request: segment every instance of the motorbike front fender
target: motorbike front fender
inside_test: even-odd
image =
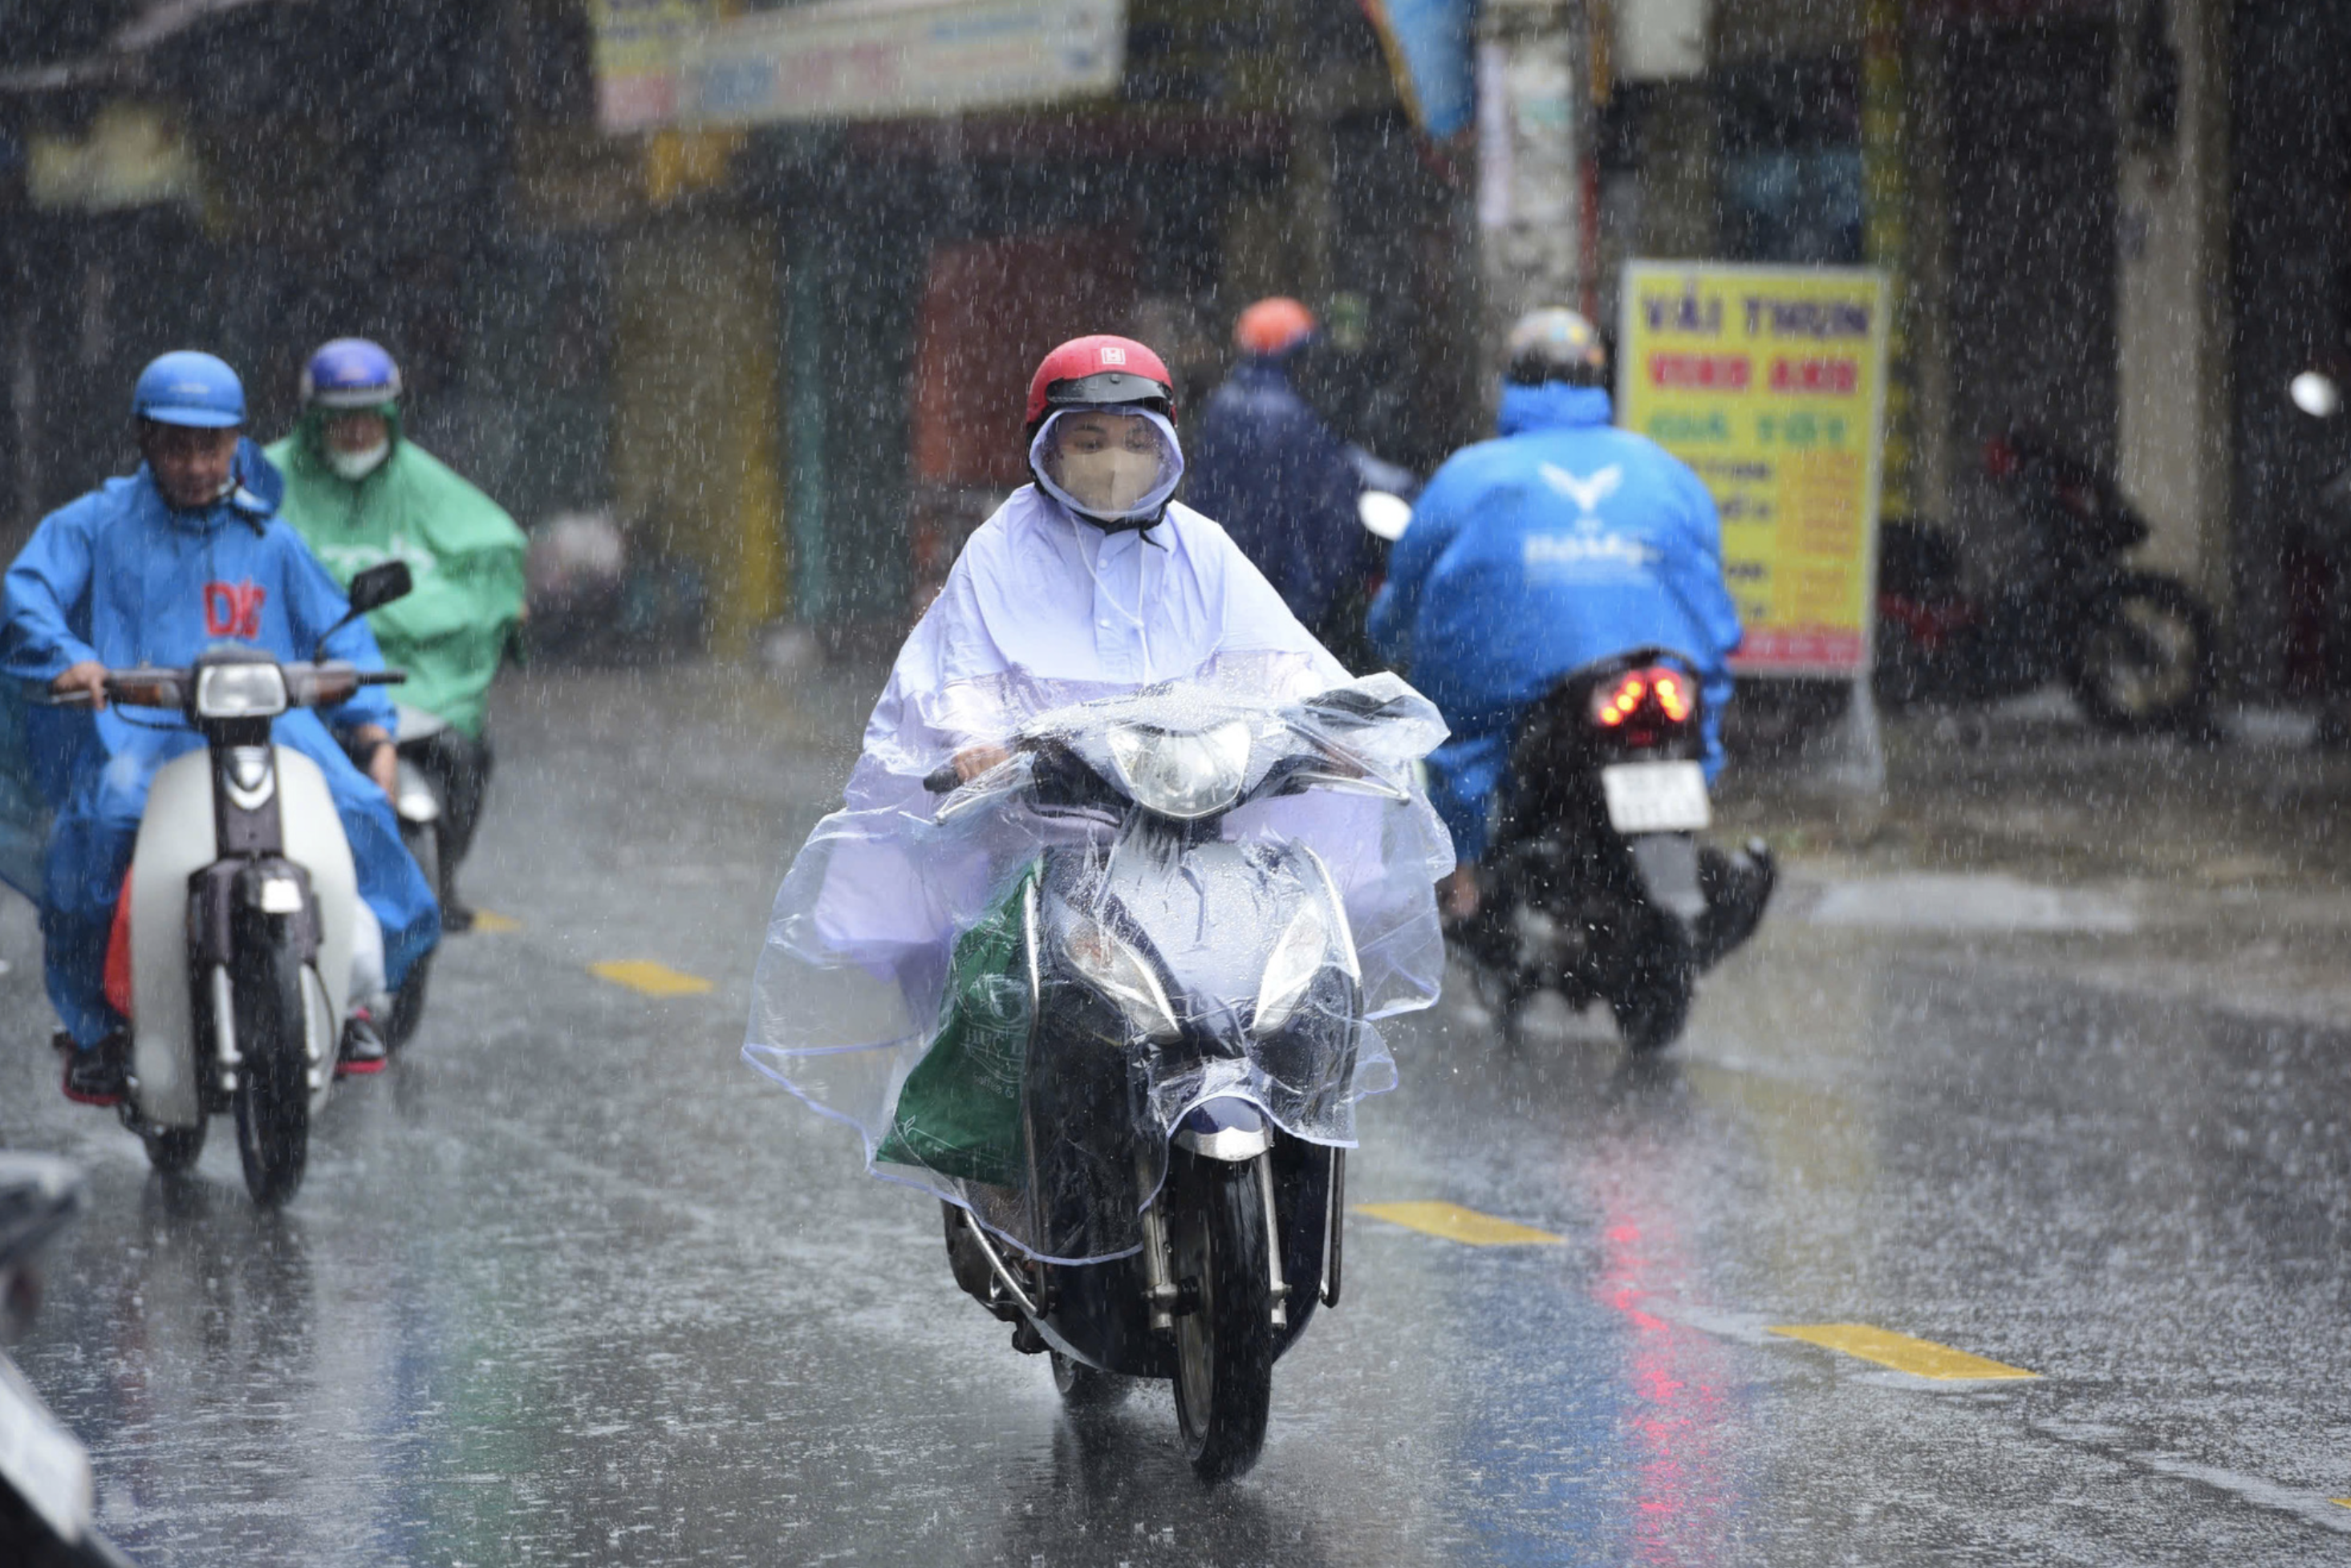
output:
[[[443,815],[443,803],[431,775],[403,756],[397,763],[396,812],[404,830],[437,823]]]
[[[1256,1105],[1239,1098],[1225,1097],[1204,1102],[1189,1110],[1179,1122],[1172,1138],[1174,1145],[1206,1158],[1229,1163],[1244,1163],[1272,1148],[1273,1125]]]
[[[131,946],[135,1103],[142,1119],[160,1125],[191,1128],[205,1117],[195,1059],[191,980],[190,879],[216,859],[210,754],[199,748],[174,759],[157,771],[134,846]],[[275,758],[284,855],[308,871],[321,924],[316,970],[326,992],[329,1018],[338,1021],[346,1015],[358,894],[355,866],[324,775],[310,758],[280,746]]]
[[[1687,926],[1694,925],[1706,909],[1706,900],[1699,883],[1697,840],[1688,833],[1647,833],[1630,836],[1627,845],[1646,898],[1654,908],[1677,917]]]

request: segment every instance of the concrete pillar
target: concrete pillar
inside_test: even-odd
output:
[[[2118,450],[2121,485],[2154,526],[2145,559],[2198,584],[2218,609],[2227,607],[2230,510],[2227,131],[2226,6],[2222,0],[2134,0],[2120,35],[2121,192],[2117,293]],[[2167,113],[2163,45],[2178,66],[2176,112]]]

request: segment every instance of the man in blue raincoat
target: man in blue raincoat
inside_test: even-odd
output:
[[[1718,725],[1733,686],[1727,662],[1742,631],[1723,578],[1719,518],[1712,499],[1691,469],[1646,437],[1613,427],[1604,352],[1591,325],[1573,311],[1545,308],[1524,317],[1510,331],[1497,439],[1468,446],[1447,461],[1419,497],[1369,619],[1370,637],[1441,708],[1453,737],[1428,758],[1431,799],[1454,837],[1458,867],[1440,892],[1447,916],[1465,920],[1478,906],[1475,862],[1486,847],[1489,813],[1521,715],[1567,674],[1596,659],[1653,643],[1690,654],[1702,676],[1706,775],[1711,782],[1723,762]]]
[[[1290,382],[1291,364],[1314,339],[1315,319],[1299,300],[1280,297],[1256,301],[1238,318],[1234,336],[1245,357],[1207,402],[1189,444],[1187,504],[1220,521],[1228,534],[1274,586],[1296,619],[1326,636],[1349,580],[1364,576],[1368,549],[1355,513],[1362,483],[1344,445]]]
[[[106,1001],[102,975],[110,926],[152,776],[166,760],[203,745],[199,735],[172,716],[142,711],[134,720],[104,705],[103,678],[108,666],[184,665],[210,643],[238,641],[289,661],[310,658],[321,634],[348,609],[343,595],[291,528],[275,517],[268,476],[241,436],[244,389],[228,365],[205,353],[166,353],[142,371],[132,402],[142,465],[47,517],[6,574],[0,670],[60,695],[83,693],[100,712],[41,711],[28,728],[34,774],[55,811],[39,894],[48,993],[65,1025],[68,1096],[102,1105],[122,1095],[128,1059],[125,1022]],[[439,935],[434,896],[402,844],[387,796],[394,779],[392,702],[380,688],[365,688],[334,710],[294,709],[275,723],[276,741],[307,756],[323,770],[353,853],[361,895],[381,929],[385,983],[395,988]],[[335,632],[325,652],[372,670],[383,663],[363,620]],[[382,1064],[381,1040],[363,1029],[346,1031],[345,1071],[369,1071]],[[328,730],[329,722],[370,751],[369,773],[361,774]]]

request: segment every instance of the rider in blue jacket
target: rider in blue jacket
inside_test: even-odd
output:
[[[204,744],[176,716],[143,710],[131,717],[103,702],[105,669],[148,664],[184,665],[211,643],[240,641],[289,661],[311,658],[320,634],[344,614],[346,600],[293,529],[275,517],[247,444],[239,447],[245,395],[233,371],[214,356],[183,351],[162,356],[141,377],[133,402],[142,466],[47,516],[5,575],[6,620],[0,664],[8,675],[92,699],[96,714],[45,710],[29,734],[35,772],[55,811],[40,898],[47,986],[72,1049],[65,1082],[70,1098],[106,1104],[123,1094],[128,1054],[123,1022],[104,998],[103,969],[110,926],[152,776],[168,760]],[[275,722],[275,740],[307,756],[323,770],[353,852],[360,893],[381,928],[385,984],[397,988],[412,963],[438,939],[434,896],[402,843],[387,795],[395,779],[389,696],[371,686],[326,714],[296,708]],[[362,620],[329,638],[326,653],[373,670],[383,666],[374,639]],[[346,1071],[381,1066],[381,1040],[365,1029],[346,1033]],[[329,722],[371,749],[369,774],[361,774],[329,731]]]
[[[1545,309],[1526,316],[1511,329],[1497,439],[1468,446],[1443,465],[1417,501],[1368,621],[1372,642],[1443,710],[1453,737],[1429,758],[1431,798],[1453,835],[1459,867],[1442,891],[1447,916],[1464,919],[1477,908],[1476,861],[1485,849],[1490,811],[1520,716],[1565,674],[1594,660],[1643,644],[1666,644],[1693,657],[1703,680],[1705,768],[1710,781],[1721,767],[1719,718],[1732,692],[1728,660],[1742,632],[1723,578],[1719,518],[1711,497],[1689,467],[1645,437],[1613,426],[1604,350],[1590,324],[1571,310]]]

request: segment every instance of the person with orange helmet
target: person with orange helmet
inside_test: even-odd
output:
[[[1317,339],[1313,314],[1297,299],[1276,296],[1252,303],[1236,320],[1233,340],[1244,357],[1207,402],[1195,439],[1187,497],[1196,507],[1218,518],[1237,544],[1262,570],[1302,622],[1328,635],[1345,585],[1368,569],[1367,544],[1355,515],[1363,481],[1343,444],[1292,383],[1292,365]]]

